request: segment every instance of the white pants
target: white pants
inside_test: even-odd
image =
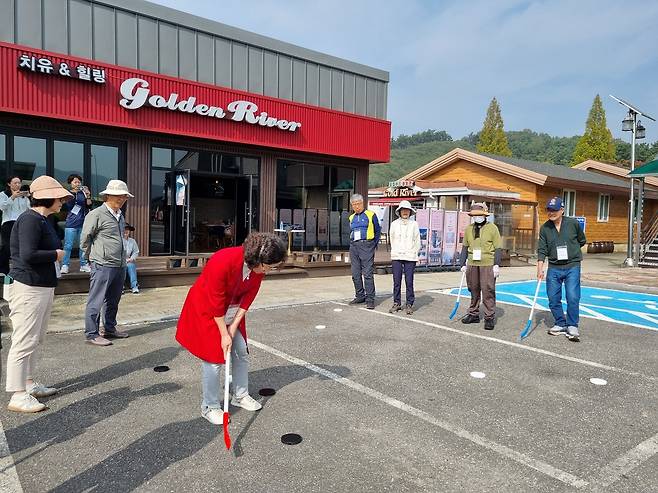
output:
[[[239,330],[233,339],[231,354],[231,366],[230,370],[232,378],[231,389],[231,393],[238,399],[243,397],[248,394],[248,356],[246,343]],[[221,368],[226,365],[202,362],[202,380],[203,394],[202,411],[208,408],[215,409],[222,409],[220,402],[220,392],[223,391],[223,380],[220,379]]]
[[[32,379],[35,362],[35,351],[42,341],[47,329],[54,297],[55,288],[29,286],[16,281],[9,285],[5,286],[6,296],[10,309],[10,318],[13,329],[10,348],[7,359],[7,368],[6,391],[10,392],[25,391],[27,379]]]

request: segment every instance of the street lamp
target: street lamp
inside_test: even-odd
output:
[[[635,140],[645,138],[645,128],[638,119],[640,115],[655,121],[655,119],[629,103],[612,95],[609,96],[624,106],[628,109],[628,114],[622,122],[622,131],[631,131],[631,157],[630,164],[632,173],[635,167]],[[638,197],[638,210],[639,214],[637,214],[636,247],[635,252],[633,252],[633,226],[636,215],[634,209],[634,179],[631,177],[630,184],[629,217],[627,251],[627,257],[624,263],[625,266],[632,267],[639,263],[641,224],[642,196]]]

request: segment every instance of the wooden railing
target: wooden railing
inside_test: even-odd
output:
[[[642,228],[641,237],[641,245],[642,253],[646,250],[647,246],[651,244],[658,236],[658,211],[647,224]]]

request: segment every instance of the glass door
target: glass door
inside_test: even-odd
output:
[[[167,174],[170,189],[172,194],[172,223],[173,249],[175,255],[189,255],[190,223],[190,170],[176,170]]]
[[[251,233],[252,227],[252,215],[253,205],[252,194],[253,176],[236,179],[236,230],[235,245],[239,245],[243,243],[246,237]]]

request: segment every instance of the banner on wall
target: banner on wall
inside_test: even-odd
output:
[[[325,209],[320,209],[316,212],[318,213],[317,220],[318,227],[317,240],[317,246],[321,249],[326,249],[328,245],[328,211]]]
[[[340,228],[340,211],[331,211],[329,217],[329,233],[330,243],[331,247],[338,247],[341,245]]]
[[[304,229],[304,209],[293,209],[293,229],[299,230]],[[296,234],[293,234],[292,243],[294,248],[301,249],[303,244],[303,239],[304,234],[300,233]]]
[[[465,212],[459,212],[458,225],[458,240],[457,244],[455,262],[456,262],[461,252],[463,246],[465,231],[466,227],[471,223],[471,217]]]
[[[341,212],[341,243],[342,247],[348,249],[350,245],[350,235],[351,231],[349,217],[351,213],[346,210]]]
[[[452,265],[455,263],[457,239],[457,232],[458,212],[454,211],[445,211],[444,216],[443,247],[442,245],[442,265]]]
[[[416,211],[416,221],[417,221],[420,233],[421,248],[420,249],[419,256],[418,265],[427,265],[428,257],[427,258],[428,239],[428,235],[430,216],[430,211],[427,209],[421,209]]]
[[[306,209],[305,234],[305,245],[312,248],[312,247],[316,246],[317,240],[316,231],[317,227],[318,215],[318,209]]]
[[[444,211],[441,209],[430,209],[430,224],[428,242],[428,266],[437,266],[441,265],[441,257],[443,234]]]

